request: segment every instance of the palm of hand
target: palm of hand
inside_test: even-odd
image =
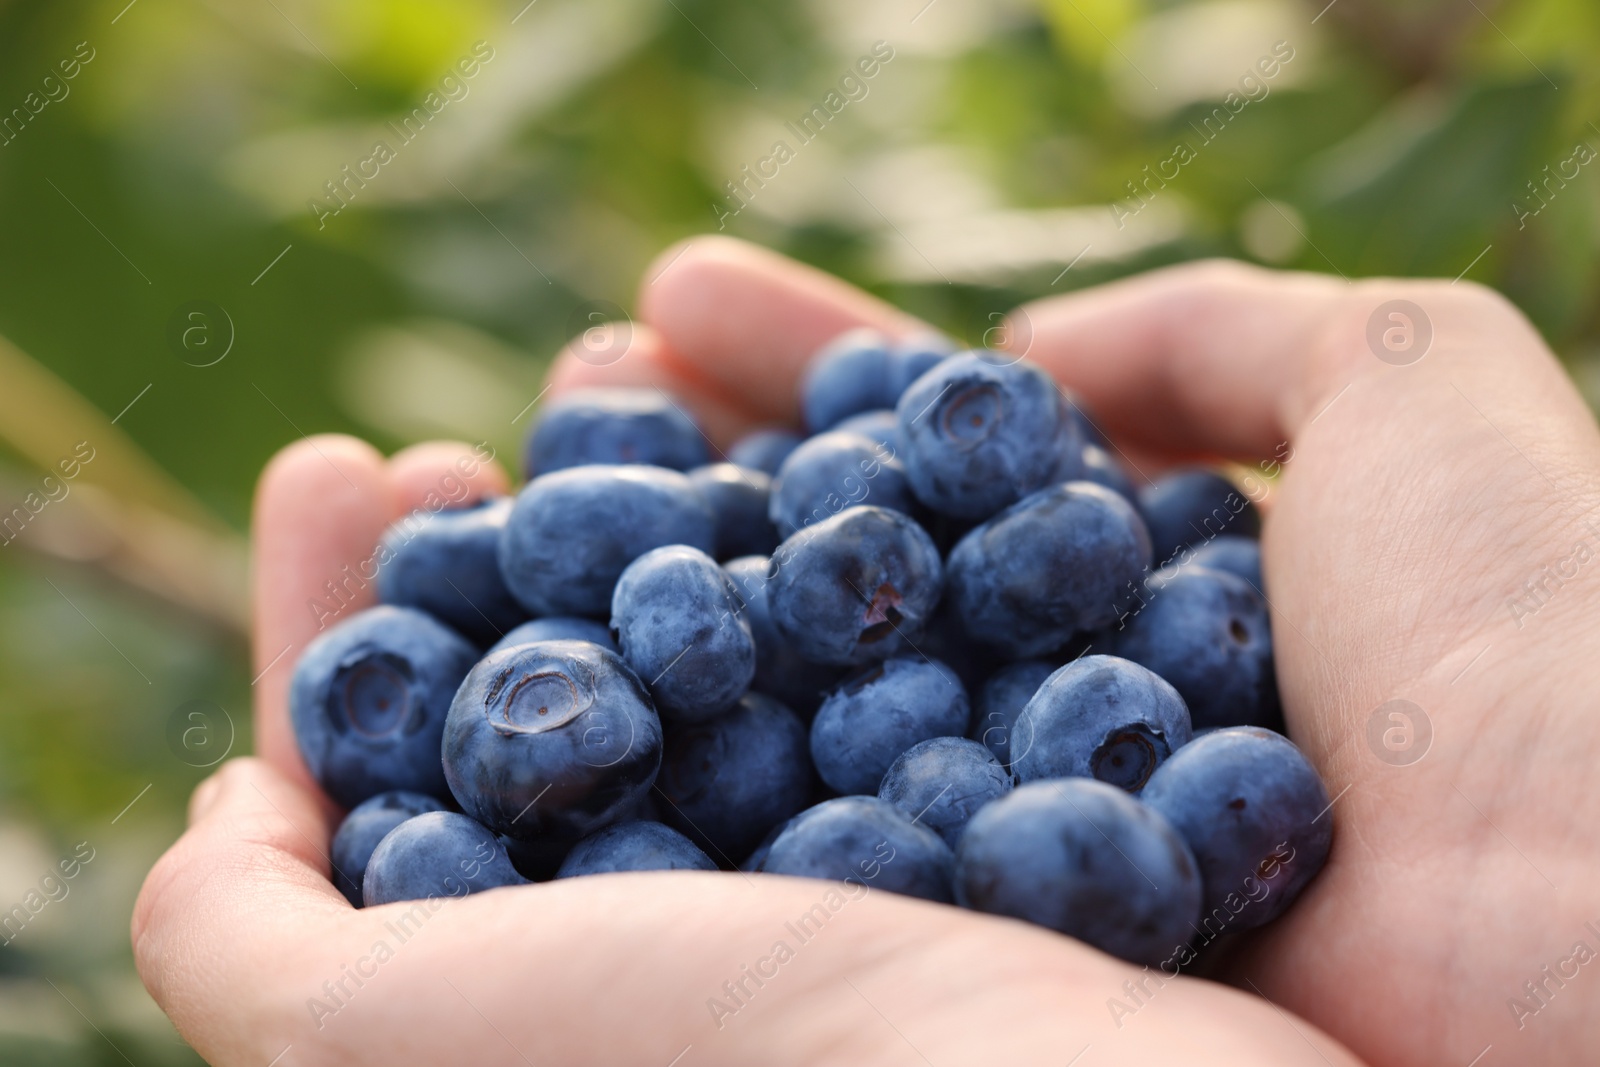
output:
[[[1579,585],[1514,621],[1501,602],[1543,564],[1569,555],[1594,492],[1582,480],[1600,452],[1592,420],[1533,332],[1492,297],[1425,283],[1344,285],[1207,265],[1165,273],[1027,309],[1032,357],[1085,394],[1138,465],[1195,452],[1287,461],[1263,542],[1289,728],[1328,780],[1337,830],[1330,865],[1285,919],[1228,947],[1219,975],[1313,1021],[1375,1064],[1467,1063],[1487,1045],[1532,1050],[1543,1062],[1579,1061],[1585,1044],[1582,986],[1520,1031],[1504,1002],[1583,935],[1581,889],[1593,849],[1576,818],[1590,798],[1584,755],[1600,750],[1597,728],[1570,705],[1584,690],[1568,655],[1590,595]],[[326,878],[331,810],[307,781],[286,725],[287,666],[259,681],[258,760],[237,761],[196,791],[191,829],[150,875],[134,919],[135,950],[147,985],[198,1049],[215,1063],[562,1062],[937,1062],[1139,1062],[1179,1054],[1201,1064],[1354,1062],[1310,1024],[1258,999],[1198,979],[1162,980],[1044,931],[878,893],[846,898],[824,883],[721,875],[629,876],[503,891],[423,909],[350,910]],[[863,322],[902,333],[916,324],[844,285],[732,242],[699,239],[646,288],[626,358],[599,368],[567,352],[552,373],[556,388],[603,383],[657,385],[685,401],[718,441],[756,423],[789,419],[800,361],[825,338]],[[497,469],[465,463],[465,446],[421,445],[387,461],[352,439],[320,438],[285,450],[264,475],[256,507],[259,662],[301,645],[317,630],[305,601],[366,553],[387,523],[461,476],[476,494],[505,489]],[[1435,331],[1429,356],[1403,368],[1377,362],[1364,337],[1370,311],[1401,290],[1428,310]],[[1432,718],[1432,751],[1410,766],[1377,755],[1366,733],[1372,711],[1395,697],[1411,700]]]

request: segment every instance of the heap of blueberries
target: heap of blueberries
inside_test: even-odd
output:
[[[1187,962],[1198,944],[1278,917],[1322,867],[1331,843],[1328,793],[1310,763],[1283,734],[1253,506],[1227,479],[1204,468],[1179,469],[1136,491],[1083,406],[1037,367],[997,351],[958,351],[935,337],[902,342],[856,329],[817,353],[802,386],[806,439],[783,428],[754,432],[713,463],[707,437],[671,398],[654,388],[576,391],[550,404],[525,446],[527,482],[515,496],[396,523],[379,549],[378,605],[319,634],[295,667],[290,706],[300,749],[314,778],[349,813],[332,843],[334,879],[356,906],[470,893],[553,878],[656,869],[739,870],[842,880],[1041,924],[1138,963]]]

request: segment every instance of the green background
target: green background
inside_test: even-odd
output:
[[[1589,0],[1229,0],[1190,4],[1152,0],[817,0],[756,5],[714,0],[124,0],[0,3],[0,217],[0,333],[23,353],[0,357],[0,515],[41,489],[45,469],[89,439],[96,459],[0,553],[0,909],[8,909],[83,840],[96,857],[0,954],[0,1062],[170,1065],[196,1061],[138,985],[127,947],[127,918],[144,871],[181,829],[186,795],[218,754],[248,750],[250,679],[243,629],[244,541],[255,474],[274,451],[307,432],[354,431],[389,449],[437,435],[470,437],[513,450],[544,367],[591,300],[629,307],[639,274],[668,242],[718,228],[726,183],[786,142],[794,155],[723,226],[863,284],[974,344],[1014,302],[1197,256],[1223,255],[1326,273],[1461,276],[1500,288],[1530,315],[1594,396],[1597,166],[1579,165],[1600,143],[1600,9]],[[309,203],[429,93],[482,40],[495,55],[336,215],[319,220]],[[894,52],[808,144],[785,127],[819,105],[878,40]],[[1194,156],[1135,213],[1128,192],[1182,143]],[[1253,82],[1246,77],[1281,41],[1294,57]],[[1221,105],[1229,121],[1210,141],[1198,132]],[[200,721],[199,749],[168,739]],[[94,57],[59,81],[73,52]]]

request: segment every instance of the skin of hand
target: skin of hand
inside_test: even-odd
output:
[[[468,898],[354,911],[331,886],[326,851],[338,814],[309,782],[289,730],[285,703],[290,663],[318,626],[306,602],[368,554],[384,527],[456,470],[466,446],[419,445],[388,460],[351,438],[316,437],[284,450],[263,473],[255,507],[257,669],[292,648],[257,684],[257,757],[231,761],[195,791],[188,831],[152,870],[133,914],[133,946],[143,981],[186,1038],[213,1064],[594,1064],[1040,1063],[1353,1064],[1397,1065],[1585,1062],[1600,1037],[1600,981],[1573,962],[1575,941],[1600,950],[1600,906],[1585,894],[1596,865],[1594,757],[1600,753],[1600,717],[1585,710],[1599,660],[1581,655],[1597,582],[1561,561],[1595,556],[1589,526],[1600,441],[1591,415],[1533,329],[1499,297],[1471,285],[1388,281],[1351,283],[1215,263],[1176,268],[1020,308],[1008,333],[1026,354],[1082,394],[1135,464],[1219,455],[1252,466],[1288,456],[1270,500],[1263,544],[1286,719],[1336,797],[1334,849],[1326,869],[1286,917],[1229,945],[1216,982],[1148,973],[1046,930],[878,892],[830,900],[828,882],[690,872],[607,876],[493,891]],[[720,446],[755,425],[795,420],[797,379],[807,355],[840,330],[865,323],[904,335],[918,323],[842,282],[734,240],[704,236],[665,253],[648,272],[623,358],[568,347],[552,371],[553,392],[591,384],[657,385],[683,401]],[[1427,355],[1402,367],[1377,359],[1367,337],[1373,313],[1393,299],[1412,300],[1432,324]],[[1402,766],[1368,741],[1373,712],[1392,699],[1413,700],[1432,724],[1425,757]],[[1565,576],[1531,613],[1507,608],[1547,566]],[[822,929],[800,944],[787,926],[823,903]],[[473,494],[505,491],[504,475],[486,466],[469,481]],[[772,973],[776,941],[794,950]]]

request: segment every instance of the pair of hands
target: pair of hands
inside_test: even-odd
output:
[[[1591,1062],[1600,1040],[1600,977],[1572,959],[1576,941],[1600,952],[1597,843],[1600,659],[1585,654],[1600,597],[1600,535],[1586,524],[1597,502],[1600,438],[1592,416],[1534,330],[1502,298],[1470,284],[1399,281],[1354,283],[1213,263],[1179,267],[1021,308],[1009,332],[1026,354],[1080,393],[1143,470],[1188,455],[1223,455],[1253,465],[1292,453],[1269,503],[1263,550],[1288,727],[1336,795],[1334,850],[1323,873],[1285,918],[1230,945],[1215,981],[1155,979],[1079,943],[1021,924],[877,892],[845,903],[802,945],[785,926],[825,899],[826,882],[685,872],[563,881],[450,900],[420,914],[402,905],[353,911],[329,882],[328,843],[338,815],[309,781],[290,734],[285,698],[293,658],[316,631],[307,602],[453,470],[466,445],[417,445],[387,460],[356,439],[323,436],[286,448],[265,470],[255,503],[257,667],[293,647],[257,684],[257,758],[233,760],[195,791],[188,830],[150,873],[132,919],[136,960],[147,987],[195,1048],[216,1065],[595,1064],[1039,1063],[1357,1064],[1405,1065]],[[917,322],[837,280],[729,238],[701,237],[664,254],[648,273],[627,355],[602,368],[564,352],[552,372],[553,391],[591,384],[657,385],[681,400],[721,444],[757,424],[792,420],[803,361],[822,341],[855,324],[908,334]],[[1391,299],[1412,300],[1432,323],[1430,351],[1406,367],[1380,361],[1368,341],[1368,320]],[[1395,697],[1415,702],[1431,723],[1431,750],[1404,766],[1368,733],[1373,712]],[[746,976],[783,939],[795,954],[759,985]],[[505,492],[505,475],[487,466],[471,479],[474,494]]]

